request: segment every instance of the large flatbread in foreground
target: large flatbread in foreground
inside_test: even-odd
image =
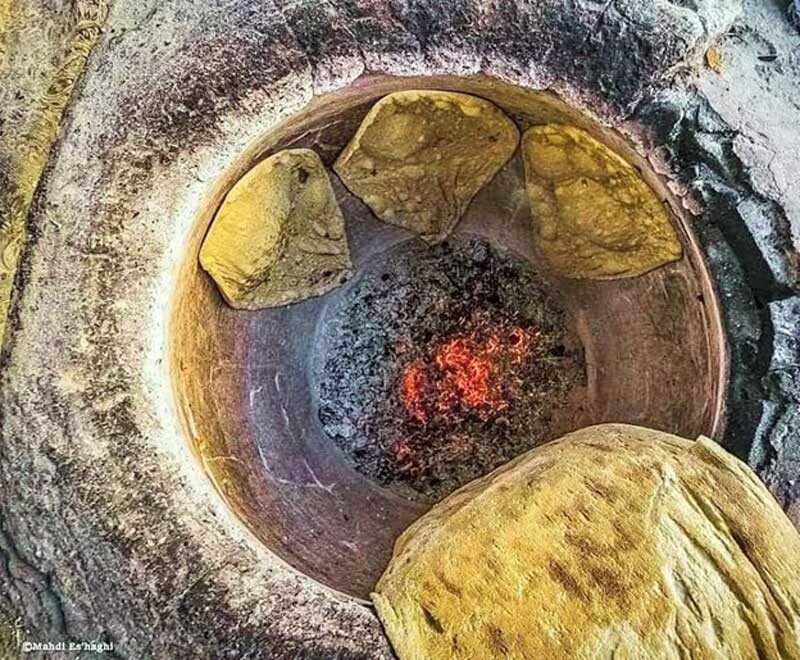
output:
[[[695,442],[633,426],[607,425],[585,429],[537,449],[451,495],[407,530],[397,543],[395,556],[372,595],[377,611],[401,660],[513,658],[537,659],[642,658],[800,658],[800,535],[753,472],[706,437]]]

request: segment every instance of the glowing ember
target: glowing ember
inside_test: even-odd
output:
[[[450,417],[453,422],[473,411],[483,420],[507,408],[521,380],[515,369],[537,346],[540,333],[537,328],[522,328],[506,322],[491,324],[485,314],[475,314],[465,325],[465,331],[435,344],[426,357],[415,360],[404,369],[400,382],[400,395],[407,413],[420,424],[427,424],[434,415]]]
[[[342,298],[332,305],[320,325],[319,351],[312,364],[320,425],[362,474],[408,497],[432,501],[548,439],[569,391],[582,381],[582,356],[572,349],[566,314],[551,300],[548,285],[526,262],[477,238],[454,237],[432,247],[417,241],[404,242],[369,263],[357,278],[340,291]]]

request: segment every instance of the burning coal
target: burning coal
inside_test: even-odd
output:
[[[332,309],[319,344],[323,353],[318,388],[319,418],[323,428],[362,473],[411,497],[437,498],[548,439],[551,420],[569,390],[583,380],[581,357],[569,350],[565,314],[551,302],[544,280],[525,262],[478,239],[454,238],[431,248],[415,241],[402,245],[343,288],[341,303]]]
[[[535,328],[523,328],[505,321],[493,324],[486,312],[474,314],[465,325],[465,330],[434,345],[425,357],[416,359],[403,370],[400,384],[402,401],[410,417],[424,426],[435,416],[458,422],[467,414],[475,413],[482,419],[489,419],[492,415],[508,408],[510,401],[518,395],[522,380],[520,366],[537,347],[541,332]]]

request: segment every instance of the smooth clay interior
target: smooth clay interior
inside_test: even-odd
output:
[[[637,277],[613,280],[567,279],[546,275],[555,297],[567,312],[574,341],[582,349],[584,376],[552,414],[544,439],[600,422],[624,422],[651,427],[686,437],[719,434],[722,422],[722,389],[726,360],[716,300],[699,250],[665,184],[627,147],[619,135],[573,110],[549,93],[528,91],[488,79],[364,77],[342,91],[323,96],[272,131],[234,163],[210,192],[185,252],[171,320],[171,370],[186,434],[200,465],[234,513],[262,543],[300,572],[334,589],[359,598],[366,598],[389,561],[395,539],[433,503],[383,486],[359,472],[322,430],[309,385],[319,323],[337,293],[274,309],[240,312],[226,305],[210,277],[197,264],[201,242],[225,194],[240,177],[262,158],[290,146],[315,149],[329,169],[375,100],[396,90],[425,88],[465,92],[488,99],[504,110],[522,130],[538,124],[561,123],[581,127],[632,163],[669,208],[684,249],[682,259]],[[521,159],[519,152],[475,198],[456,230],[456,235],[479,236],[537,265]],[[331,180],[344,215],[356,274],[389,248],[414,238],[407,231],[379,222],[362,202],[351,194],[330,170]]]

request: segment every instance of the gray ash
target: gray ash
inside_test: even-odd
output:
[[[579,352],[569,348],[565,313],[552,302],[545,281],[523,260],[476,238],[454,238],[430,248],[419,241],[408,241],[373,259],[343,290],[327,310],[319,326],[312,377],[319,418],[325,432],[365,475],[410,497],[435,500],[549,438],[551,415],[572,387],[582,380],[582,361]]]

